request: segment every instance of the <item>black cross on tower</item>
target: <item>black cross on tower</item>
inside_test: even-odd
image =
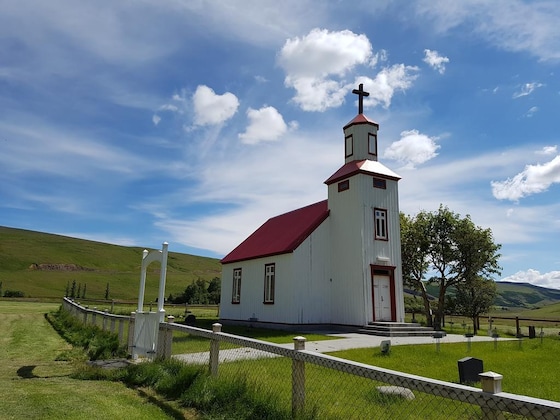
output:
[[[369,96],[369,92],[364,91],[363,88],[363,84],[359,84],[359,89],[356,89],[352,90],[352,94],[357,94],[359,97],[358,105],[359,110],[359,114],[363,114],[363,98]]]

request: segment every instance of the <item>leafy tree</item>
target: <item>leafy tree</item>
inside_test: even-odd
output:
[[[501,272],[498,262],[500,245],[494,243],[491,230],[481,228],[475,225],[467,214],[464,219],[441,204],[437,212],[421,212],[414,218],[404,217],[403,260],[403,277],[405,281],[412,282],[420,292],[425,284],[425,276],[429,273],[434,274],[427,280],[439,286],[438,301],[433,320],[433,325],[436,329],[440,329],[444,323],[444,312],[446,305],[446,295],[449,289],[454,287],[458,289],[464,285],[475,282],[477,277],[488,280],[494,275]]]
[[[87,285],[85,282],[84,287],[82,293],[82,294],[81,298],[84,299],[86,298],[86,291]]]
[[[182,294],[176,297],[170,294],[167,301],[177,304],[185,303],[190,304],[218,304],[220,301],[220,293],[221,283],[220,278],[216,277],[209,282],[200,278],[198,279],[188,286]]]
[[[107,283],[105,292],[104,299],[107,300],[109,299],[110,291],[109,283]]]
[[[214,277],[210,282],[207,289],[208,295],[208,300],[210,304],[219,304],[220,302],[221,288],[221,279],[218,277]]]
[[[76,280],[73,280],[71,288],[70,295],[71,298],[75,298],[76,296]]]
[[[490,308],[493,304],[497,294],[496,284],[493,280],[478,276],[470,280],[460,284],[456,288],[456,293],[454,298],[452,299],[454,312],[460,315],[466,316],[472,319],[474,334],[480,329],[479,320],[479,316],[488,312]]]
[[[0,281],[0,297],[2,296],[3,284],[4,283]]]
[[[80,298],[81,294],[81,283],[78,283],[78,287],[76,297],[79,298]]]
[[[423,214],[419,214],[415,219],[400,213],[401,242],[402,264],[403,279],[404,285],[418,291],[421,295],[423,303],[423,311],[426,318],[426,325],[431,327],[433,324],[432,312],[424,278],[429,266],[428,259],[429,242],[427,240],[427,221]]]

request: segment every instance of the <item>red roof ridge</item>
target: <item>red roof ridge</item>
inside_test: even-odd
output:
[[[328,200],[324,200],[271,218],[270,218],[232,251],[221,260],[222,264],[230,263],[292,252],[329,216]]]

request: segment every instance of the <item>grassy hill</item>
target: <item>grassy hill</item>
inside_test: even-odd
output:
[[[552,304],[558,304],[560,309],[560,290],[554,289],[550,289],[526,283],[500,282],[496,282],[497,290],[497,296],[494,304],[496,307],[511,310],[535,310],[541,308],[550,306]],[[438,285],[427,285],[427,292],[436,299],[439,293]]]
[[[0,227],[0,279],[3,291],[16,290],[24,292],[26,297],[49,298],[58,298],[63,297],[67,286],[74,281],[82,287],[86,286],[86,297],[92,299],[103,299],[108,283],[111,299],[137,299],[143,248],[120,246],[44,233],[4,227]],[[210,280],[221,275],[221,266],[218,259],[169,252],[168,257],[166,296],[183,292],[187,285],[199,278]],[[152,263],[148,268],[146,287],[146,301],[154,300],[157,296],[158,291],[160,263]]]
[[[554,303],[560,302],[560,290],[546,288],[526,283],[497,282],[498,295],[496,301],[496,306],[509,307],[521,307],[531,309],[542,307]]]

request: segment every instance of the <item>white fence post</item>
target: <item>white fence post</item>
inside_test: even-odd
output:
[[[503,375],[490,371],[479,374],[479,377],[481,381],[482,390],[489,393],[494,394],[502,392],[502,383]],[[485,406],[481,407],[485,419],[495,420],[499,420],[506,419],[502,411]]]
[[[305,407],[305,362],[294,358],[292,361],[292,417],[297,418],[302,414]],[[305,350],[305,345],[306,339],[301,336],[293,337],[294,347],[295,351]]]
[[[219,357],[219,353],[220,341],[212,337],[210,345],[209,368],[211,375],[215,377],[218,375]],[[213,333],[221,333],[222,324],[218,323],[212,324],[212,329]]]
[[[160,323],[159,328],[157,348],[156,357],[159,359],[167,359],[171,357],[172,347],[173,331],[162,323]],[[167,316],[167,323],[174,323],[174,316]]]
[[[119,321],[118,337],[119,343],[121,346],[124,345],[124,324],[125,322],[123,318],[120,318]]]
[[[133,353],[134,342],[134,338],[135,318],[136,312],[131,312],[130,319],[129,318],[128,339],[128,353],[132,355]]]

